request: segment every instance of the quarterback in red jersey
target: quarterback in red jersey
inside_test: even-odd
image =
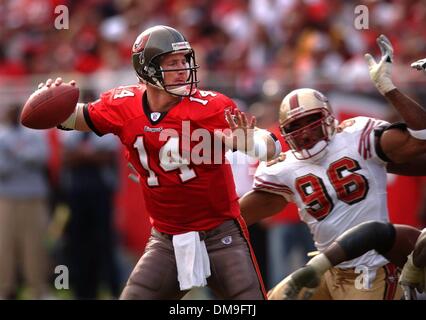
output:
[[[126,156],[138,173],[153,227],[151,236],[144,253],[134,269],[121,296],[122,299],[175,299],[183,297],[191,287],[208,285],[218,297],[229,299],[264,299],[266,295],[253,252],[249,243],[246,225],[241,216],[230,165],[225,162],[224,153],[227,146],[264,160],[274,158],[280,151],[280,146],[275,137],[267,131],[255,128],[255,118],[249,119],[240,112],[233,101],[218,92],[197,90],[197,66],[193,49],[181,33],[171,27],[157,26],[143,31],[135,41],[132,52],[133,65],[141,84],[119,87],[102,94],[99,100],[86,104],[77,104],[75,111],[60,127],[67,129],[91,130],[100,135],[112,133],[118,136],[126,149]],[[54,83],[50,78],[43,86],[61,85],[62,81],[59,77]]]
[[[234,111],[236,107],[232,100],[221,94],[209,91],[197,91],[192,97],[183,99],[167,112],[151,112],[144,85],[137,85],[117,88],[103,94],[99,100],[84,107],[90,128],[100,135],[111,132],[119,136],[127,151],[127,158],[141,175],[140,182],[144,191],[147,209],[150,213],[153,226],[159,231],[169,234],[178,234],[195,230],[206,230],[216,227],[225,219],[233,219],[239,216],[238,198],[236,194],[230,165],[215,164],[212,157],[206,158],[192,152],[191,163],[182,156],[185,152],[190,152],[201,142],[191,140],[198,128],[205,128],[212,138],[215,129],[225,129],[228,125],[224,116],[224,106]],[[224,163],[222,151],[218,160],[219,163]],[[213,149],[212,141],[208,141],[208,148]],[[193,165],[197,160],[205,162],[199,165]],[[185,139],[188,146],[184,146]]]

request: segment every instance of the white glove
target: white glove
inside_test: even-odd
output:
[[[422,59],[421,59],[412,63],[411,66],[411,67],[416,69],[419,70],[424,70],[422,71],[426,72],[426,58]]]
[[[412,299],[415,288],[420,292],[423,292],[425,288],[425,272],[424,268],[420,268],[416,267],[413,263],[412,252],[408,257],[407,261],[404,266],[399,279],[399,283],[403,288],[406,299]]]
[[[388,92],[396,88],[392,82],[391,77],[393,57],[393,49],[392,45],[386,36],[381,35],[376,39],[382,54],[380,61],[377,64],[375,60],[369,53],[365,54],[365,58],[369,68],[370,77],[381,94],[384,95]]]

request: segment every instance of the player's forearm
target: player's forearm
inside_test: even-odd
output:
[[[84,116],[84,103],[77,103],[77,104],[73,113],[62,123],[58,127],[58,128],[66,130],[67,130],[90,131],[92,131],[91,130],[87,124],[87,123]]]
[[[395,88],[384,95],[390,103],[391,103],[401,116],[408,127],[413,130],[421,130],[426,129],[426,110],[415,101],[406,95]]]
[[[275,158],[281,153],[282,149],[280,143],[276,140],[269,134],[263,139],[265,139],[267,147],[267,161],[273,160]]]
[[[426,176],[426,154],[422,154],[408,162],[402,163],[397,163],[393,162],[387,163],[387,172],[399,175],[410,176]]]
[[[382,254],[385,253],[391,249],[395,238],[395,229],[391,224],[379,222],[366,222],[348,230],[335,240],[336,241],[323,252],[334,266],[344,261],[351,260],[360,256],[373,249]]]
[[[262,161],[267,161],[271,160],[275,158],[280,154],[281,150],[281,146],[279,142],[273,134],[266,130],[262,129],[256,128],[254,134],[254,147],[252,151],[246,154],[253,156],[258,159]]]
[[[239,201],[240,206],[241,214],[245,220],[247,225],[250,225],[260,221],[261,220],[271,216],[283,210],[287,204],[287,201],[281,196],[274,194],[266,192],[258,191],[252,191],[245,194]]]
[[[77,118],[76,125],[75,129],[79,131],[84,131],[86,132],[91,131],[91,130],[86,121],[84,117],[85,116],[81,116]]]

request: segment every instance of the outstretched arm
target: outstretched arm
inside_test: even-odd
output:
[[[267,192],[261,191],[251,191],[246,194],[239,200],[241,213],[246,222],[248,226],[282,211],[288,203],[286,199],[279,195]]]
[[[396,163],[403,163],[426,153],[426,111],[412,99],[402,93],[398,89],[394,89],[386,94],[385,96],[398,111],[400,113],[407,125],[407,130],[392,129],[384,132],[380,140],[380,144],[383,151],[389,159]]]
[[[309,261],[307,265],[294,272],[277,285],[268,296],[269,299],[295,299],[299,294],[303,288],[307,288],[303,298],[307,299],[312,295],[316,288],[320,283],[320,279],[325,272],[330,268],[343,262],[351,260],[360,256],[371,250],[375,250],[397,265],[402,267],[407,260],[407,255],[413,250],[415,242],[421,232],[417,229],[409,226],[401,225],[393,225],[389,223],[370,221],[361,224],[348,230],[339,237],[326,249],[321,253]]]
[[[426,176],[426,153],[424,153],[407,162],[403,163],[397,163],[391,162],[387,163],[387,167],[386,168],[388,173],[391,173],[399,175],[410,176]]]
[[[328,258],[333,266],[345,261],[351,260],[360,256],[371,250],[374,250],[389,260],[397,266],[402,267],[406,261],[409,253],[413,250],[415,242],[420,234],[419,230],[413,227],[404,225],[393,225],[389,223],[374,221],[370,221],[361,224],[355,227],[350,229],[337,238],[335,242],[324,251],[324,255]]]
[[[409,97],[398,90],[392,82],[391,76],[393,57],[393,48],[389,40],[383,34],[377,38],[377,42],[381,50],[382,54],[380,61],[376,62],[370,54],[365,55],[369,70],[370,76],[379,91],[393,106],[401,116],[407,125],[408,130],[391,129],[384,132],[380,140],[380,146],[385,155],[392,161],[398,163],[406,162],[419,155],[426,152],[426,111],[416,102]]]

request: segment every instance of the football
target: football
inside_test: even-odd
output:
[[[45,86],[33,93],[26,102],[21,112],[20,120],[23,125],[29,128],[36,129],[46,129],[55,127],[66,120],[73,112],[78,101],[79,95],[79,89],[76,87],[69,84],[62,84],[58,86],[52,85],[50,88]]]

